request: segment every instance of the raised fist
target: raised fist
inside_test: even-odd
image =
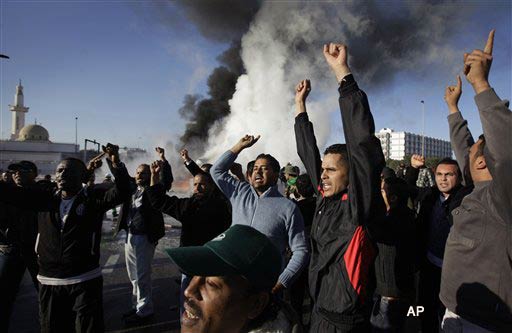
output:
[[[420,168],[424,166],[425,166],[425,159],[424,157],[420,155],[415,154],[411,156],[411,166],[415,168]]]
[[[102,149],[103,151],[112,162],[113,164],[117,164],[120,160],[119,159],[119,146],[109,143],[108,142],[106,146],[102,146]]]
[[[165,149],[160,147],[156,147],[155,150],[159,156],[161,160],[165,160]]]
[[[299,82],[296,87],[295,92],[295,101],[297,104],[301,103],[305,103],[308,96],[311,90],[311,85],[310,80],[305,79]]]
[[[180,155],[184,162],[189,162],[191,160],[188,154],[188,150],[187,149],[183,149],[180,151]]]
[[[335,74],[338,82],[340,82],[344,77],[350,73],[350,70],[348,66],[348,58],[347,47],[343,44],[339,44],[332,43],[324,45],[323,49],[323,53],[326,61],[329,65]]]
[[[150,166],[151,174],[159,174],[160,171],[162,167],[163,163],[163,161],[161,160],[156,161],[152,162]]]

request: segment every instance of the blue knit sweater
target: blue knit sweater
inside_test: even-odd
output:
[[[290,200],[282,196],[278,191],[276,185],[270,188],[260,196],[249,183],[239,181],[230,175],[228,171],[238,156],[229,150],[215,162],[210,171],[214,180],[217,185],[230,201],[232,205],[232,224],[240,224],[249,225],[267,236],[279,250],[283,257],[287,246],[290,246],[292,253],[291,259],[279,277],[279,281],[287,288],[291,286],[295,278],[299,276],[300,271],[307,266],[309,259],[308,247],[305,239],[303,218],[297,206]]]

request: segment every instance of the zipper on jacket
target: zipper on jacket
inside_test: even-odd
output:
[[[61,261],[63,257],[63,229],[61,226],[60,233],[60,256],[61,258],[60,257]]]
[[[97,233],[93,232],[92,235],[92,242],[91,251],[91,255],[94,255],[95,254],[94,250],[95,244],[95,234]]]
[[[37,255],[38,253],[38,247],[40,235],[40,233],[38,233],[37,236],[35,244],[34,251]]]

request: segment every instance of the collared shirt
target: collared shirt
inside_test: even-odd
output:
[[[128,218],[127,223],[130,233],[135,234],[144,234],[146,233],[143,216],[141,213],[142,202],[145,189],[142,187],[138,186],[136,192],[132,196],[131,204]]]

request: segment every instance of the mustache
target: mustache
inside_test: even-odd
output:
[[[200,318],[204,317],[203,316],[201,309],[196,304],[192,302],[188,299],[186,298],[184,301],[184,302],[192,311],[194,315]]]

